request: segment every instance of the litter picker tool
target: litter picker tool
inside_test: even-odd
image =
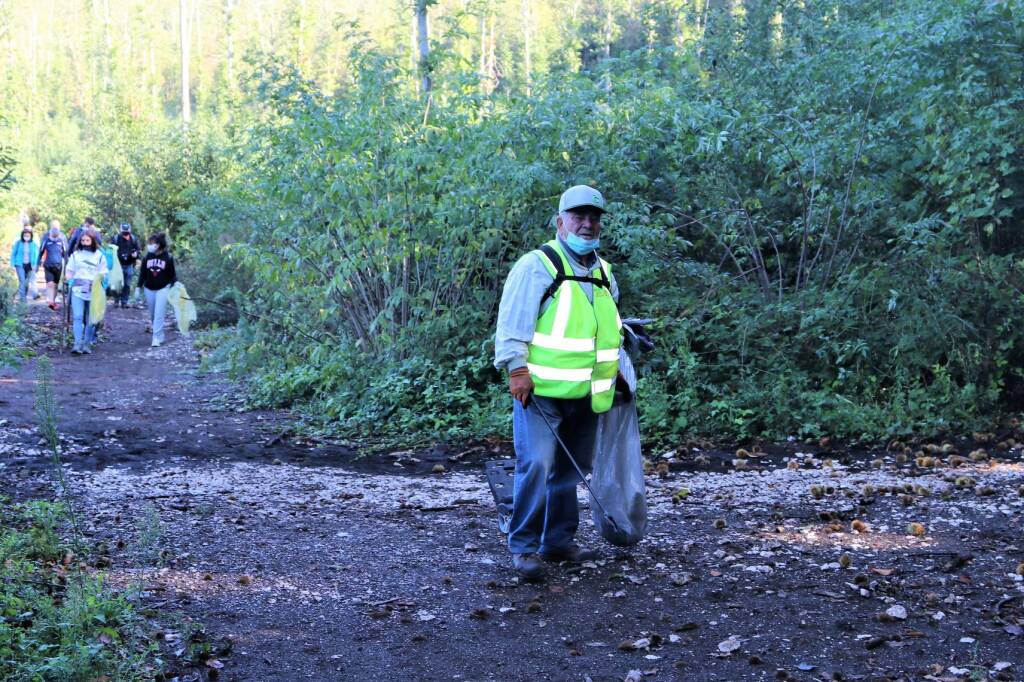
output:
[[[63,329],[62,348],[65,349],[71,345],[70,335],[71,319],[71,304],[69,298],[69,286],[65,280],[61,290],[62,294],[63,314]]]
[[[589,492],[592,499],[599,509],[602,515],[609,524],[614,528],[616,532],[622,532],[620,525],[614,519],[606,510],[604,506],[588,482],[584,473],[569,449],[565,444],[546,416],[543,410],[538,407],[537,411],[540,415],[556,440],[563,450],[576,470]]]

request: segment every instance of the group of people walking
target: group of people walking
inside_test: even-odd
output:
[[[164,342],[164,320],[171,288],[177,283],[174,261],[168,250],[166,236],[161,232],[148,237],[144,253],[129,223],[122,223],[105,248],[100,230],[91,216],[87,218],[66,237],[58,220],[52,220],[37,245],[32,226],[27,218],[23,219],[21,233],[12,248],[10,262],[18,277],[18,297],[23,304],[27,302],[29,291],[40,267],[44,270],[47,306],[54,311],[59,310],[58,293],[60,283],[64,282],[64,299],[70,307],[74,342],[72,349],[73,354],[89,354],[97,339],[97,323],[89,319],[93,296],[110,289],[117,294],[114,304],[122,308],[129,307],[132,291],[131,283],[138,271],[137,288],[142,291],[148,308],[150,321],[147,331],[152,333],[151,346],[158,347]],[[121,274],[119,287],[111,287],[110,274],[119,269]]]

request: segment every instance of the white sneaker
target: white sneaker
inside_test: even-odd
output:
[[[160,341],[153,339],[151,343],[151,347],[159,347],[162,345]]]

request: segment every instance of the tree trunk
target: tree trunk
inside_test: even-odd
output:
[[[102,60],[103,68],[103,88],[104,92],[109,93],[113,87],[113,76],[112,72],[113,64],[113,43],[109,0],[104,0],[103,5],[103,19],[102,23],[103,45],[103,56]]]
[[[99,60],[95,58],[95,54],[99,49],[96,40],[95,28],[100,22],[98,17],[99,7],[98,3],[91,3],[90,8],[89,39],[85,50],[89,73],[89,88],[88,93],[90,110],[89,117],[94,116],[98,108],[96,100],[100,79],[98,72],[100,67]]]
[[[191,12],[188,25],[189,29],[189,54],[191,55],[193,45],[198,46],[197,72],[192,78],[191,88],[195,93],[194,100],[197,109],[201,104],[200,98],[207,92],[203,80],[204,75],[202,57],[202,20],[201,10],[203,2],[190,1]]]
[[[150,101],[151,111],[157,111],[160,106],[159,88],[158,86],[156,60],[154,43],[151,41],[148,47],[148,69],[149,73]]]
[[[130,16],[126,11],[121,17],[120,57],[118,71],[120,77],[128,80],[129,85],[123,89],[120,100],[125,103],[131,117],[136,118],[141,114],[143,103],[140,94],[145,78],[138,78],[137,74],[144,71],[137,71],[134,56],[134,43]]]
[[[183,125],[188,126],[191,122],[190,75],[189,69],[190,39],[188,21],[187,0],[179,0],[180,49],[181,65],[181,113]]]
[[[409,63],[410,73],[414,74],[418,74],[418,59],[417,54],[418,50],[417,41],[417,23],[416,19],[417,15],[416,7],[414,5],[413,10],[413,19],[410,23]],[[418,89],[418,82],[416,86]]]
[[[38,91],[38,48],[39,44],[38,25],[38,16],[34,8],[31,15],[31,20],[29,40],[30,85],[29,90],[30,95],[27,99],[29,117],[34,120],[36,95]]]
[[[610,64],[606,63],[610,62],[613,25],[613,7],[612,0],[606,0],[606,9],[604,29],[604,50],[605,70],[603,87],[607,91],[611,91],[611,85]]]
[[[606,0],[605,9],[604,36],[604,55],[605,59],[610,59],[612,38],[613,20],[613,9],[611,0]]]
[[[421,79],[420,83],[421,93],[424,98],[429,97],[431,89],[431,78],[429,70],[429,43],[427,7],[428,0],[417,0],[416,9],[417,42],[418,46],[419,68]]]
[[[522,0],[522,21],[524,52],[524,77],[525,89],[527,97],[531,96],[531,75],[532,71],[531,60],[531,13],[530,0]]]
[[[224,5],[226,48],[226,79],[229,91],[233,90],[235,85],[234,72],[234,20],[235,0],[225,0]]]
[[[496,58],[496,22],[495,15],[492,11],[489,18],[489,36],[488,73],[491,85],[490,86],[492,91],[498,88],[499,76],[497,69]]]
[[[482,12],[479,18],[480,36],[480,41],[479,68],[478,72],[481,92],[487,94],[487,48],[487,16]]]

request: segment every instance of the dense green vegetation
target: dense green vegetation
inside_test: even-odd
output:
[[[341,67],[278,52],[249,60],[237,92],[211,88],[210,104],[184,133],[171,122],[112,117],[67,162],[28,178],[19,191],[68,221],[88,209],[110,221],[129,212],[148,228],[169,227],[196,294],[241,312],[237,334],[225,335],[217,358],[252,383],[252,400],[262,404],[302,403],[313,425],[360,437],[454,438],[508,431],[508,397],[491,361],[493,324],[502,280],[515,257],[549,237],[557,196],[566,185],[588,181],[611,199],[603,255],[617,264],[625,313],[657,317],[658,350],[644,362],[642,415],[647,436],[667,440],[698,434],[723,438],[836,436],[857,439],[978,426],[1022,405],[1024,333],[1016,319],[1022,300],[1024,189],[1024,2],[844,2],[652,2],[580,19],[570,26],[536,23],[545,48],[528,69],[496,83],[487,72],[489,49],[474,52],[473,17],[447,10],[430,57],[431,97],[415,86],[421,71],[405,44],[384,32],[337,24],[331,43]],[[514,41],[506,64],[524,64],[523,45]]]
[[[0,498],[0,667],[0,677],[5,680],[151,680],[157,666],[154,647],[148,645],[142,632],[143,623],[129,600],[105,585],[102,576],[90,572],[72,546],[64,537],[65,514],[60,504],[41,502],[15,504]]]

